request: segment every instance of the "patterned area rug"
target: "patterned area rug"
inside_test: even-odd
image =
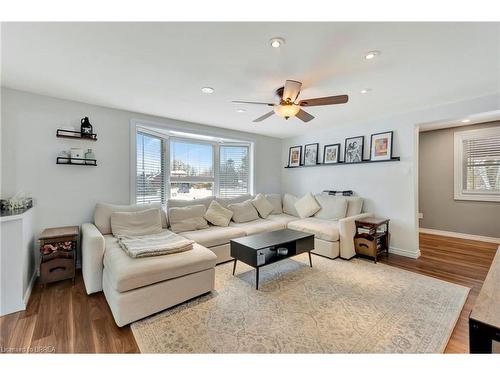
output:
[[[469,292],[468,288],[382,264],[359,259],[348,261],[328,259],[313,255],[313,269],[308,266],[307,254],[261,268],[260,290],[255,290],[255,270],[238,261],[236,275],[232,276],[232,262],[216,266],[216,291],[132,324],[131,328],[141,351],[145,353],[440,353],[444,350]]]

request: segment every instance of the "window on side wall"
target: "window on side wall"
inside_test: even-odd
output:
[[[454,136],[454,196],[455,200],[495,201],[500,201],[500,127],[491,127],[493,128],[478,129],[456,132]]]

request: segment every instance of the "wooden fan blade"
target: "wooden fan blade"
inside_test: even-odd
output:
[[[347,103],[348,101],[348,95],[337,95],[339,96],[334,96],[318,98],[306,99],[299,101],[298,105],[303,106],[313,106],[330,105]]]
[[[293,103],[297,98],[299,94],[302,84],[301,82],[290,80],[286,80],[283,92],[282,100],[290,99]]]
[[[314,118],[315,117],[301,109],[295,116],[304,122],[308,122],[314,119]]]
[[[272,103],[256,102],[243,101],[239,101],[235,100],[237,101],[232,101],[233,103],[250,104],[265,105],[270,106],[274,106],[274,104]]]
[[[274,111],[271,111],[258,118],[252,121],[255,122],[260,122],[266,119],[274,114]]]

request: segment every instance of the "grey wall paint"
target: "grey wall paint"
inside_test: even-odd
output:
[[[420,220],[420,227],[462,233],[500,238],[500,202],[458,201],[454,199],[454,133],[458,131],[500,126],[500,122],[489,123],[453,128],[442,129],[420,133],[419,142],[419,206],[424,218]]]
[[[22,190],[34,197],[36,204],[34,227],[36,235],[45,227],[76,225],[93,220],[93,213],[96,202],[108,202],[127,205],[130,201],[130,119],[147,120],[209,135],[217,134],[222,137],[252,140],[255,146],[255,192],[281,192],[281,139],[236,131],[113,109],[3,88],[1,92],[1,143],[1,197],[8,197]],[[99,167],[87,167],[55,165],[58,152],[72,147],[93,148]],[[93,142],[56,138],[56,129],[65,126],[79,126],[80,119],[88,115],[98,134],[98,142]]]

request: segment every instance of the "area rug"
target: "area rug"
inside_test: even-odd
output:
[[[216,291],[192,300],[130,325],[142,353],[440,353],[444,351],[468,294],[468,288],[382,264],[359,259],[348,261],[313,256],[313,268],[309,267],[307,253],[296,257],[261,268],[259,290],[255,290],[255,270],[238,261],[236,275],[232,276],[232,262],[216,266]]]

